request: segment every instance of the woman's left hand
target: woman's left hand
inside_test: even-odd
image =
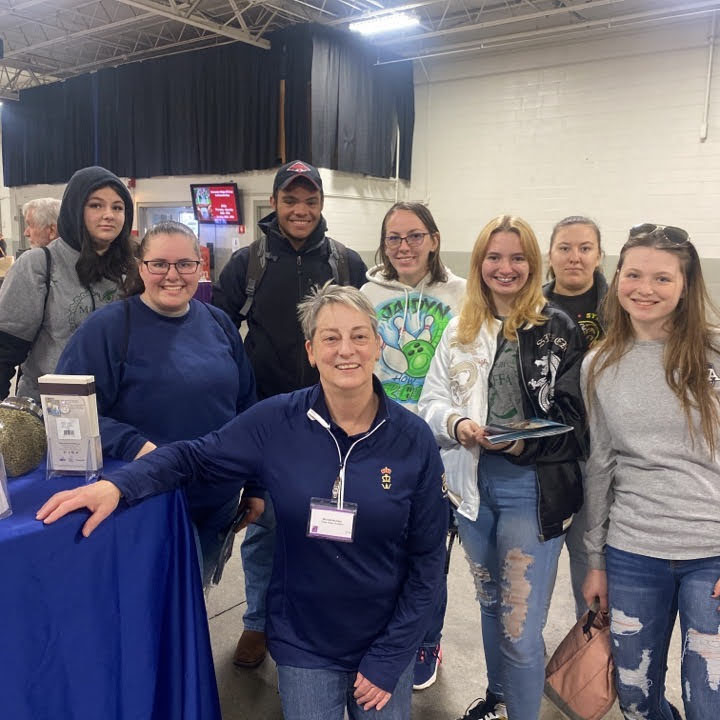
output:
[[[363,674],[358,671],[354,685],[355,689],[354,696],[358,704],[362,706],[365,711],[372,709],[381,710],[391,698],[392,694],[379,688],[362,675]]]
[[[713,592],[710,596],[716,599],[720,599],[720,579],[718,579],[714,586]],[[717,610],[720,611],[720,605]]]

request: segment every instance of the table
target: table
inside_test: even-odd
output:
[[[177,491],[158,496],[130,508],[122,506],[87,539],[79,533],[88,512],[75,512],[47,527],[34,519],[35,512],[52,493],[79,485],[81,477],[62,477],[46,481],[44,468],[8,482],[13,515],[0,521],[0,717],[16,720],[221,720],[204,602],[192,529],[188,517],[184,493]],[[108,471],[120,463],[107,463]]]

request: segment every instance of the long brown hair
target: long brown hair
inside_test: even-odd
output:
[[[413,202],[396,202],[387,212],[382,222],[379,248],[376,252],[375,261],[383,266],[382,274],[389,280],[398,280],[398,274],[386,253],[384,240],[388,223],[394,212],[403,210],[413,213],[431,234],[437,243],[436,249],[430,252],[428,258],[428,271],[431,276],[430,283],[437,283],[446,282],[448,278],[446,269],[440,258],[440,233],[429,208],[421,203]]]
[[[664,352],[665,380],[681,403],[694,441],[696,435],[691,416],[691,410],[697,410],[700,415],[702,434],[714,458],[717,448],[717,428],[720,421],[720,410],[716,393],[708,379],[708,354],[719,351],[716,339],[719,327],[708,320],[708,312],[718,319],[718,310],[709,297],[704,280],[697,250],[689,240],[680,243],[671,241],[660,226],[655,230],[631,235],[621,250],[617,268],[604,302],[604,316],[607,324],[606,333],[588,367],[588,411],[591,412],[599,374],[616,364],[631,347],[635,336],[630,317],[618,300],[619,277],[628,251],[636,247],[648,247],[670,253],[679,259],[684,282],[683,293],[669,320],[669,333]]]
[[[522,218],[506,215],[502,215],[491,220],[481,231],[473,248],[466,288],[466,298],[461,311],[458,323],[458,340],[464,344],[471,343],[477,336],[483,326],[495,318],[496,310],[491,292],[482,278],[482,266],[491,238],[498,232],[513,232],[519,237],[522,249],[530,269],[529,276],[525,285],[519,292],[513,303],[512,311],[505,321],[503,327],[505,337],[511,341],[516,339],[516,330],[525,325],[543,325],[547,319],[541,312],[546,303],[542,293],[542,261],[540,249],[533,229]]]

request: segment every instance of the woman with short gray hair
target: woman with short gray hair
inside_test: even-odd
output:
[[[267,601],[267,646],[278,667],[280,693],[285,720],[342,720],[346,708],[351,720],[409,720],[415,656],[443,574],[447,525],[440,458],[433,435],[423,421],[387,398],[373,370],[381,348],[373,309],[358,290],[327,285],[314,291],[299,307],[309,361],[319,370],[320,382],[315,386],[264,400],[213,433],[198,440],[165,445],[95,484],[52,496],[37,516],[49,523],[71,511],[86,506],[94,510],[83,531],[87,535],[115,509],[121,495],[130,502],[192,482],[234,483],[238,488],[247,476],[257,477],[264,488],[245,489],[253,498],[268,490],[277,516],[277,541]],[[262,502],[250,502],[249,521],[261,511]]]

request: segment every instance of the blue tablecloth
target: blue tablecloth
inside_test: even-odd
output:
[[[80,477],[55,478],[46,482],[44,469],[8,481],[13,515],[0,522],[0,717],[15,720],[220,720],[220,710],[194,540],[182,492],[161,495],[131,508],[122,507],[87,539],[79,533],[88,512],[76,512],[47,527],[34,519],[35,512],[53,492],[79,485]]]

